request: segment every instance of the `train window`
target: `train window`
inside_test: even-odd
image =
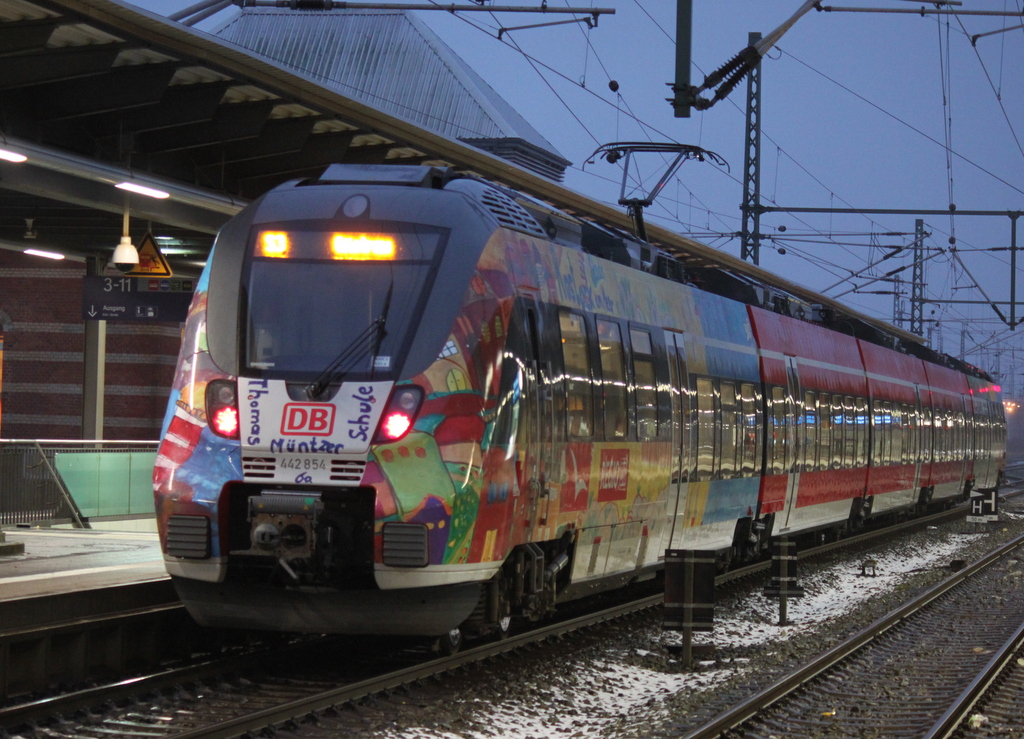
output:
[[[690,478],[692,463],[691,455],[692,421],[690,411],[692,404],[684,345],[682,336],[677,334],[667,334],[672,391],[671,389],[673,418],[678,432],[675,436],[678,446],[680,462],[680,479],[687,482]]]
[[[597,324],[601,359],[605,433],[606,439],[624,439],[628,432],[627,389],[623,349],[619,324],[610,321],[598,320]]]
[[[885,464],[890,465],[894,463],[895,459],[893,453],[894,437],[896,429],[893,416],[893,405],[889,400],[882,403],[884,419],[884,428],[883,441],[884,445],[883,454],[883,459]]]
[[[903,426],[901,404],[897,403],[892,403],[892,439],[891,462],[894,464],[900,464],[903,460],[904,433]]]
[[[788,471],[786,462],[788,441],[787,436],[789,432],[786,389],[774,385],[771,389],[771,416],[772,426],[770,430],[771,438],[770,464],[769,469],[771,474],[786,474]]]
[[[884,420],[881,401],[875,400],[872,404],[871,422],[872,430],[872,439],[871,462],[872,466],[879,466],[883,463],[882,456],[884,447],[883,440],[883,426]]]
[[[952,461],[953,435],[953,425],[951,412],[943,409],[942,425],[943,447],[943,461]]]
[[[631,328],[630,331],[631,348],[634,353],[650,356],[653,354],[652,348],[651,337],[649,332],[642,330]]]
[[[920,423],[919,412],[915,405],[909,404],[906,407],[906,415],[908,426],[908,442],[909,446],[907,458],[908,463],[913,464],[918,461],[920,452]]]
[[[734,478],[738,472],[737,454],[739,450],[738,435],[740,428],[738,416],[739,412],[736,395],[735,386],[732,382],[721,381],[720,388],[721,422],[720,426],[721,436],[721,470],[723,478]]]
[[[868,441],[868,421],[867,400],[858,396],[855,401],[856,453],[856,458],[855,465],[858,467],[863,467],[867,465],[868,457],[867,449]]]
[[[962,411],[955,411],[953,415],[954,425],[954,459],[959,460],[964,458],[964,447],[965,427]]]
[[[830,468],[831,460],[831,451],[833,431],[833,420],[830,408],[830,395],[826,393],[819,393],[819,433],[818,437],[819,449],[817,469],[822,470]]]
[[[844,422],[843,413],[842,396],[838,395],[831,395],[831,402],[832,428],[832,446],[830,466],[833,469],[841,468],[843,464],[843,459],[844,441],[846,426]]]
[[[936,430],[937,437],[936,446],[940,451],[941,461],[949,461],[950,435],[950,428],[948,416],[948,411],[943,409],[937,413]]]
[[[908,458],[909,463],[914,464],[920,459],[921,451],[920,452],[921,440],[920,412],[916,405],[908,405],[908,416],[910,420],[911,446],[910,452]]]
[[[852,396],[844,396],[843,401],[844,435],[844,465],[848,468],[856,467],[856,432],[854,400]]]
[[[565,394],[567,429],[569,437],[583,438],[590,437],[593,432],[593,387],[588,347],[586,324],[583,316],[565,311],[559,313],[565,382]]]
[[[935,413],[933,409],[929,407],[923,407],[921,417],[922,453],[923,461],[927,463],[935,460],[935,455],[936,451],[935,446],[936,440],[934,424],[935,424]]]
[[[653,440],[658,436],[658,422],[657,387],[650,332],[630,328],[630,332],[636,399],[638,439],[642,441]]]
[[[816,461],[818,425],[817,394],[812,391],[805,391],[803,402],[803,435],[801,457],[802,471],[810,471],[816,469],[817,459]]]
[[[696,382],[697,394],[697,452],[696,479],[700,481],[712,480],[715,472],[716,444],[715,388],[712,379],[698,377]]]
[[[745,476],[753,476],[757,471],[757,461],[761,438],[757,406],[757,398],[755,386],[751,383],[742,383],[741,388],[742,422],[742,445],[740,475]]]

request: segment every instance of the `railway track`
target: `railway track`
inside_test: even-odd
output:
[[[45,736],[110,736],[111,732],[126,736],[233,737],[260,730],[267,726],[313,718],[330,708],[421,681],[475,662],[493,659],[505,653],[660,605],[664,597],[660,593],[536,628],[500,642],[480,645],[451,657],[431,658],[425,649],[398,649],[382,644],[328,637],[273,649],[238,650],[222,658],[0,710],[0,725],[15,734],[26,727],[47,726]],[[864,545],[879,537],[892,537],[900,530],[932,525],[963,516],[963,509],[954,509],[885,529],[818,545],[801,552],[801,558],[820,555],[839,547]],[[267,666],[331,662],[330,654],[336,655],[335,662],[347,665],[345,671],[327,669],[327,680],[305,680],[302,669],[275,672]],[[770,565],[763,561],[725,574],[716,579],[718,584],[754,576]],[[235,679],[236,675],[260,676],[248,679]]]
[[[933,738],[953,736],[983,697],[1005,713],[1014,703],[1005,697],[985,697],[999,671],[1008,666],[1020,670],[1015,660],[1024,638],[1024,570],[1019,559],[1024,537],[1020,537],[947,579],[700,728],[687,734],[684,739],[836,736]]]

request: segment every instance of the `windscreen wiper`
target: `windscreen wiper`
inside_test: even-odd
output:
[[[339,381],[352,370],[354,366],[372,352],[371,369],[371,380],[381,344],[386,335],[386,324],[393,292],[393,279],[388,290],[380,316],[372,322],[349,343],[305,389],[306,397],[311,400],[318,400],[330,385]]]
[[[394,282],[392,278],[387,292],[382,310],[380,315],[376,322],[377,326],[377,331],[371,363],[370,379],[372,380],[377,364],[377,360],[383,340],[387,335],[386,324],[391,303],[393,292]]]

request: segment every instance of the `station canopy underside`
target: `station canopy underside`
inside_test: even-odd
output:
[[[26,163],[0,162],[0,248],[53,248],[72,257],[109,256],[121,236],[125,194],[113,186],[128,179],[168,191],[171,197],[161,200],[131,194],[130,209],[133,238],[147,230],[174,238],[168,257],[175,269],[195,270],[205,259],[217,229],[252,198],[289,179],[318,176],[331,163],[426,164],[455,167],[524,192],[575,216],[632,231],[631,221],[621,207],[604,205],[474,147],[430,131],[323,87],[311,78],[201,32],[116,0],[0,0],[0,147],[27,155]],[[692,267],[715,266],[757,282],[775,286],[807,302],[823,304],[911,341],[919,338],[851,310],[731,256],[664,229],[649,226],[648,239]]]

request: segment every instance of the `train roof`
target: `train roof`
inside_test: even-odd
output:
[[[841,304],[728,255],[669,231],[663,231],[646,242],[639,241],[624,227],[620,219],[602,218],[602,206],[589,199],[580,200],[577,207],[560,208],[558,203],[476,177],[505,195],[500,206],[483,202],[505,227],[548,238],[563,245],[674,281],[690,285],[750,305],[812,323],[967,374],[990,379],[982,370],[928,348],[921,337],[852,310]],[[451,180],[473,176],[451,168],[424,166],[332,165],[317,179],[308,183],[371,183],[417,187],[443,188]],[[521,212],[510,212],[509,201],[521,206]],[[661,229],[648,228],[649,235]]]

